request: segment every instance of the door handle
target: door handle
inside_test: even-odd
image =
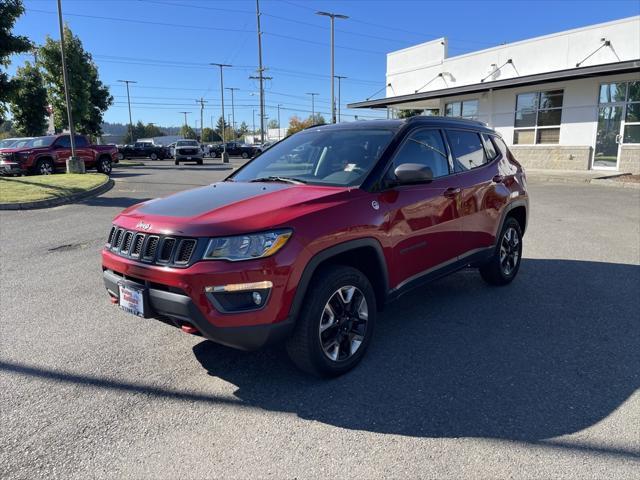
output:
[[[503,182],[505,177],[503,175],[499,174],[497,175],[495,175],[492,180],[496,183],[501,183]]]
[[[443,195],[448,198],[453,198],[460,194],[461,192],[461,188],[457,187],[452,187],[447,189],[446,189]]]
[[[615,141],[617,144],[621,144],[622,136],[623,135],[619,134],[615,136]]]

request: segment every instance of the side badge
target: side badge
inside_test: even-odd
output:
[[[374,201],[371,202],[371,205],[374,210],[379,210],[380,207],[378,202],[374,200]]]

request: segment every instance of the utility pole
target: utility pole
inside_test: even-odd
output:
[[[307,92],[306,94],[311,96],[312,102],[312,124],[316,125],[315,124],[315,106],[314,99],[316,95],[319,95],[319,93],[311,92]]]
[[[196,100],[196,103],[199,103],[201,108],[200,109],[200,143],[204,142],[204,119],[203,115],[204,109],[204,103],[209,103],[206,101],[204,101],[202,97],[198,100]]]
[[[260,97],[260,123],[261,139],[264,140],[264,121],[266,117],[265,111],[264,94],[264,90],[261,86],[261,91],[259,95]],[[270,76],[259,75],[257,76],[249,76],[249,79],[255,80],[259,80],[262,86],[264,80],[271,80],[274,78]]]
[[[226,135],[224,107],[224,91],[223,72],[223,68],[227,67],[231,67],[233,65],[228,64],[214,63],[209,64],[220,68],[220,74],[221,96],[221,105],[222,115],[221,114],[222,121],[222,129],[223,151],[221,155],[223,163],[229,163],[229,156],[226,150]]]
[[[187,116],[189,114],[193,112],[182,111],[178,113],[180,113],[184,114],[184,125],[188,127]]]
[[[260,13],[259,0],[256,0],[256,10],[257,26],[258,46],[259,66],[258,70],[259,82],[260,104],[260,117],[261,139],[261,144],[264,143],[264,105],[265,107],[264,98],[264,77],[263,79],[264,70],[262,62],[262,42],[261,40],[262,36],[260,20]]]
[[[280,114],[280,110],[281,104],[278,104],[277,106],[278,124],[278,140],[281,140],[281,131]]]
[[[338,80],[338,101],[337,99],[338,123],[342,122],[341,121],[341,80],[344,79],[349,78],[345,76],[335,75],[335,78],[339,79]]]
[[[137,83],[137,81],[127,80],[118,80],[118,82],[121,82],[126,84],[127,96],[128,105],[129,117],[129,123],[130,141],[133,142],[135,141],[133,132],[132,116],[131,111],[130,95],[129,86],[130,83]]]
[[[338,14],[321,11],[315,13],[318,15],[330,17],[331,33],[331,76],[331,123],[336,123],[335,99],[334,96],[334,24],[336,18],[341,19],[348,19],[349,17],[345,15]]]
[[[256,130],[255,119],[255,109],[253,109],[253,131],[252,133],[254,137],[255,137]],[[254,139],[255,142],[255,138]]]
[[[235,117],[234,96],[234,92],[235,90],[239,90],[239,88],[235,87],[227,87],[226,89],[230,91],[231,93],[232,113],[231,117],[232,119],[232,124],[231,122],[232,127],[232,131],[235,132],[236,129],[235,124]]]
[[[75,137],[75,130],[72,112],[66,63],[64,41],[64,32],[62,12],[61,0],[57,0],[59,26],[60,34],[61,61],[66,102],[68,123],[69,125],[71,153],[71,158],[67,159],[66,164],[67,173],[85,173],[84,162],[83,160],[76,157]]]

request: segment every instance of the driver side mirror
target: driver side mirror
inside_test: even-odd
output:
[[[430,168],[421,164],[411,163],[406,163],[398,166],[394,171],[395,176],[399,185],[406,185],[424,183],[430,183],[433,179],[433,172]]]

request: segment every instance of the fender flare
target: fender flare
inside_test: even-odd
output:
[[[498,229],[496,233],[496,243],[499,235],[502,230],[505,221],[510,211],[511,211],[517,207],[524,207],[526,212],[525,219],[525,225],[523,229],[523,235],[525,231],[526,231],[529,219],[529,204],[528,199],[518,199],[511,202],[504,207],[501,217]]]
[[[320,265],[331,258],[349,251],[361,248],[372,248],[376,254],[378,265],[383,273],[382,277],[383,289],[383,303],[377,307],[381,309],[386,301],[389,290],[389,282],[387,266],[382,248],[379,242],[375,239],[371,237],[367,237],[348,241],[332,246],[317,253],[310,259],[304,269],[297,286],[295,296],[289,311],[289,317],[295,319],[300,310],[312,278]]]

